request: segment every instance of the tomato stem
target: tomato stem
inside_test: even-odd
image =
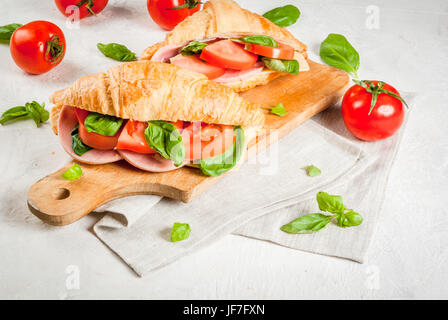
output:
[[[182,5],[177,6],[172,8],[168,8],[164,10],[175,10],[187,8],[191,10],[192,9],[193,9],[198,5],[202,4],[202,2],[195,0],[185,0],[185,3]]]
[[[94,1],[92,0],[81,0],[76,6],[79,8],[83,5],[87,3],[86,7],[88,11],[91,15],[96,16],[96,15],[92,9],[93,4],[94,6]]]
[[[60,41],[59,37],[56,33],[48,42],[47,40],[47,46],[45,54],[45,59],[51,63],[52,64],[56,63],[62,59],[64,52],[65,49],[63,44],[59,43]]]

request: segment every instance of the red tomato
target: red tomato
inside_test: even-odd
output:
[[[150,15],[155,22],[161,27],[167,30],[171,30],[179,23],[189,16],[200,10],[200,5],[199,1],[189,0],[147,0],[147,8]],[[173,9],[180,6],[186,6],[185,8]]]
[[[210,80],[218,78],[224,74],[226,70],[223,68],[218,67],[201,60],[195,55],[190,56],[181,56],[171,59],[171,64],[176,65],[182,68],[200,73],[206,75]]]
[[[285,60],[294,60],[294,50],[291,46],[278,42],[278,48],[248,43],[246,45],[245,49],[253,53],[266,57]]]
[[[13,34],[10,41],[10,50],[12,58],[19,67],[25,71],[32,74],[41,74],[46,72],[58,65],[62,60],[66,51],[66,45],[64,35],[60,28],[51,22],[43,21],[34,21],[17,29]]]
[[[76,19],[77,18],[82,19],[86,17],[93,16],[99,13],[107,6],[108,0],[54,0],[57,6],[61,13],[68,17],[73,15],[73,18]],[[79,8],[79,17],[74,11]]]
[[[233,126],[229,125],[223,125],[207,124],[196,122],[186,127],[183,132],[182,135],[185,147],[185,159],[191,161],[201,159],[211,158],[220,155],[233,146],[234,140],[234,135]]]
[[[369,115],[370,107],[371,109],[372,94],[360,85],[353,85],[345,94],[342,103],[342,114],[344,122],[348,130],[359,139],[369,141],[373,141],[383,139],[392,136],[402,125],[404,118],[404,111],[403,104],[400,100],[385,93],[380,93],[373,109]],[[398,91],[393,87],[385,83],[383,89],[387,90],[399,96]],[[371,81],[373,85],[377,85],[379,81]]]
[[[234,42],[230,40],[222,40],[213,43],[204,48],[200,56],[200,58],[214,65],[222,68],[226,68],[239,70],[243,70],[252,68],[258,60],[258,56],[245,50],[243,45]]]
[[[112,150],[116,147],[121,131],[120,129],[114,137],[105,136],[92,132],[88,132],[84,124],[85,118],[91,113],[82,109],[76,108],[76,115],[78,119],[79,125],[79,135],[82,141],[87,145],[95,149],[102,150]]]

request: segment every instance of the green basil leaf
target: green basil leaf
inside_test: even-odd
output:
[[[317,213],[309,214],[300,217],[294,220],[287,224],[283,225],[280,229],[285,232],[295,234],[312,233],[320,230],[328,225],[332,219],[332,216],[328,216],[323,214]]]
[[[190,233],[191,229],[189,225],[190,224],[184,223],[175,222],[173,225],[171,232],[171,241],[174,242],[185,240],[189,238]]]
[[[84,122],[85,127],[88,132],[93,132],[99,134],[103,136],[115,136],[120,129],[123,123],[123,119],[114,116],[99,114],[100,113],[91,112],[86,118]]]
[[[280,103],[278,104],[272,108],[270,110],[271,113],[281,117],[285,116],[287,112],[286,111],[282,103]]]
[[[319,207],[320,210],[333,213],[340,213],[344,211],[345,209],[342,201],[342,197],[338,195],[331,195],[325,192],[319,192],[316,196],[316,197]]]
[[[277,25],[283,27],[287,27],[294,24],[300,16],[300,10],[296,7],[292,5],[288,5],[276,8],[266,12],[263,16]]]
[[[5,26],[0,26],[0,40],[4,40],[9,41],[11,37],[15,30],[22,26],[22,24],[21,24],[11,23],[13,24],[3,25]]]
[[[247,43],[251,43],[255,44],[260,45],[271,47],[278,48],[278,44],[276,40],[275,40],[271,37],[263,35],[259,35],[255,36],[249,36],[238,39],[240,40]]]
[[[62,174],[62,178],[66,179],[67,180],[73,180],[77,179],[81,177],[83,173],[81,167],[78,165],[80,164],[75,164],[69,168]]]
[[[343,227],[357,226],[361,224],[363,220],[362,216],[358,213],[353,211],[354,210],[349,210],[349,211],[338,214],[336,218],[338,223],[338,226]]]
[[[28,119],[29,117],[28,112],[24,106],[18,106],[9,109],[2,114],[0,118],[0,124],[4,124],[7,122],[15,120],[19,120]]]
[[[133,61],[137,60],[136,54],[129,50],[126,46],[119,44],[115,43],[111,43],[107,44],[97,43],[97,47],[105,56],[113,59],[119,61]]]
[[[190,56],[195,54],[199,54],[203,51],[202,50],[209,44],[201,42],[197,41],[193,41],[181,49],[181,54],[184,56]]]
[[[312,177],[319,176],[321,174],[321,170],[315,166],[313,165],[309,166],[308,166],[301,168],[305,170],[306,170],[308,176]]]
[[[263,56],[262,61],[265,63],[266,67],[277,72],[288,73],[295,75],[299,74],[299,62],[296,60],[283,60],[264,57]]]
[[[79,136],[79,133],[78,124],[77,124],[71,133],[72,141],[72,148],[75,153],[80,156],[93,149],[93,148],[84,144]]]
[[[150,121],[145,131],[145,137],[146,141],[150,147],[156,151],[165,158],[173,161],[175,166],[179,166],[184,162],[185,158],[185,147],[183,143],[182,138],[177,128],[171,123],[163,121]]]
[[[322,60],[331,66],[341,69],[351,74],[356,78],[358,78],[357,72],[359,68],[360,62],[359,54],[358,53],[343,35],[337,34],[329,34],[327,38],[323,41],[320,47],[320,56]]]
[[[224,173],[230,170],[237,164],[241,157],[244,151],[244,133],[243,129],[239,126],[234,126],[234,131],[235,141],[232,148],[229,148],[227,151],[220,155],[212,158],[205,159],[201,159],[200,166],[201,171],[206,175],[211,176],[219,176]]]

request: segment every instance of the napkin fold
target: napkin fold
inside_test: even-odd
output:
[[[185,203],[158,196],[136,196],[119,199],[102,206],[94,211],[107,213],[94,227],[94,234],[118,255],[140,276],[166,265],[207,245],[211,245],[229,233],[270,241],[291,248],[363,262],[374,232],[383,201],[385,186],[389,172],[404,130],[389,139],[376,142],[362,142],[352,137],[345,128],[340,115],[340,108],[333,107],[298,127],[289,134],[244,164],[237,170],[225,176],[215,185],[189,203]],[[320,191],[341,195],[346,206],[360,213],[365,219],[360,226],[352,228],[340,228],[333,224],[318,232],[311,234],[290,235],[281,231],[280,226],[302,215],[319,211],[314,195]],[[174,243],[170,242],[170,231],[174,222],[188,223],[192,229],[189,239]],[[312,164],[321,169],[322,175],[309,178],[301,168]],[[408,94],[403,97],[411,104],[414,95]]]

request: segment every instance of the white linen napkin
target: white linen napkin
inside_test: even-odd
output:
[[[374,232],[383,200],[385,186],[389,172],[404,130],[391,138],[377,142],[362,142],[351,136],[344,127],[338,107],[333,107],[298,127],[285,137],[234,172],[227,175],[203,194],[187,204],[158,196],[136,196],[115,200],[95,210],[108,213],[94,227],[94,232],[107,246],[117,254],[140,276],[170,263],[204,246],[209,245],[230,233],[269,241],[295,249],[350,259],[359,262],[363,261]],[[343,229],[331,224],[325,229],[313,234],[290,235],[281,231],[280,226],[302,215],[319,211],[314,195],[320,191],[342,195],[345,205],[362,214],[364,222],[357,227]],[[188,223],[191,227],[190,239],[174,243],[170,242],[170,231],[174,222]],[[308,177],[302,168],[313,163],[323,171],[319,177]],[[403,97],[412,105],[413,94],[408,94]]]

